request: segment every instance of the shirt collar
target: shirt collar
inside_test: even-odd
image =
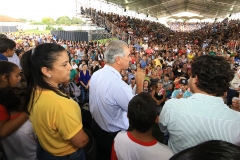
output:
[[[120,73],[113,67],[106,64],[105,64],[104,68],[109,70],[115,73],[118,77],[122,79],[122,77]]]
[[[190,97],[188,98],[195,99],[206,102],[209,104],[213,104],[224,105],[224,102],[222,98],[220,97],[212,96],[200,93],[196,93],[194,94]]]
[[[7,57],[6,57],[2,54],[0,52],[0,60],[3,61],[8,61]]]

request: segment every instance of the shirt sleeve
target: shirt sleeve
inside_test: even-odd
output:
[[[129,101],[133,98],[134,95],[133,95],[131,87],[128,86],[128,85],[124,85],[126,86],[122,86],[118,91],[118,93],[117,95],[116,93],[114,98],[119,106],[125,111],[128,111],[128,105]]]
[[[82,124],[82,120],[80,108],[76,106],[68,106],[66,110],[62,110],[59,115],[57,119],[56,120],[56,126],[59,131],[59,133],[63,138],[65,140],[69,140],[81,130],[83,126]],[[70,103],[68,104],[73,104],[71,103]]]
[[[9,113],[8,112],[4,106],[0,104],[0,121],[4,121],[9,119],[10,117],[9,118]]]

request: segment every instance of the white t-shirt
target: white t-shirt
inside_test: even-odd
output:
[[[37,144],[36,136],[33,131],[31,122],[28,119],[19,129],[10,135],[6,138],[5,139],[1,139],[1,142],[6,155],[7,159],[12,160],[35,160],[37,156],[36,154]]]
[[[77,55],[79,60],[82,60],[82,58],[84,55],[84,51],[81,52],[80,50],[77,50]]]
[[[144,142],[139,140],[132,136],[130,132],[122,131],[117,134],[117,135],[114,140],[113,148],[112,151],[112,159],[114,158],[113,157],[117,157],[118,160],[169,160],[173,155],[173,154],[172,150],[168,147],[166,145],[162,144],[156,140],[154,140],[150,142]]]
[[[135,85],[132,89],[132,85],[130,83],[129,86],[132,90],[132,92],[135,96],[136,92],[136,83]]]
[[[142,46],[144,49],[145,52],[148,47],[148,44],[142,44]]]

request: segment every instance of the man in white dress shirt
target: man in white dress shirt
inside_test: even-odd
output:
[[[102,69],[95,72],[91,78],[90,82],[89,101],[90,107],[90,111],[94,119],[92,125],[92,131],[97,143],[97,160],[109,160],[111,155],[111,150],[114,138],[119,131],[123,130],[127,130],[129,126],[127,115],[128,104],[134,95],[133,96],[132,90],[122,79],[120,72],[127,69],[131,60],[130,54],[130,50],[125,42],[118,40],[109,43],[106,50],[104,55],[106,64]],[[144,73],[139,70],[135,75],[137,86],[136,92],[138,93],[142,92],[143,89]]]

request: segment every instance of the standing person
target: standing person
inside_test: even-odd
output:
[[[15,52],[16,43],[12,40],[7,38],[0,38],[0,61],[5,60],[3,61],[8,61],[8,57],[12,57]]]
[[[192,64],[192,74],[189,81],[189,86],[192,93],[194,93],[192,96],[186,99],[172,99],[166,102],[160,115],[160,127],[162,131],[166,131],[166,126],[170,135],[168,143],[175,154],[187,148],[209,140],[222,140],[230,142],[234,144],[240,144],[240,138],[239,140],[240,132],[239,126],[240,120],[240,115],[236,112],[232,110],[226,105],[224,103],[222,97],[227,90],[234,75],[233,71],[230,68],[230,66],[226,59],[222,57],[205,55],[197,58],[195,60]]]
[[[94,136],[96,140],[97,150],[97,160],[109,160],[111,155],[111,149],[113,140],[118,132],[122,130],[127,130],[129,126],[127,115],[127,109],[128,103],[132,98],[134,96],[130,87],[123,81],[122,82],[121,70],[125,70],[129,67],[130,57],[130,50],[125,42],[117,40],[110,42],[106,50],[104,55],[106,64],[102,69],[94,73],[91,79],[90,84],[90,94],[89,99],[90,107],[90,111],[94,119],[92,123],[92,131]],[[142,92],[143,88],[144,74],[142,71],[138,70],[135,77],[137,86],[136,93]],[[101,84],[98,83],[101,82]]]
[[[8,159],[14,159],[19,158],[28,159],[26,158],[32,159],[36,159],[36,143],[34,144],[32,137],[33,137],[33,133],[31,124],[28,120],[28,115],[22,111],[19,100],[15,94],[13,88],[17,86],[21,78],[20,75],[20,70],[16,64],[10,62],[4,61],[0,61],[0,88],[1,92],[0,99],[0,141],[3,146],[6,155]],[[19,146],[22,146],[21,150],[19,150]],[[2,146],[0,144],[0,152]]]
[[[153,98],[156,103],[158,107],[158,109],[160,112],[165,102],[166,96],[166,92],[163,87],[163,84],[161,82],[157,82],[156,84],[156,88],[153,88],[152,92],[151,93],[152,98]]]
[[[82,71],[80,71],[80,75],[79,80],[80,84],[81,96],[81,103],[86,103],[84,102],[88,101],[89,97],[89,87],[90,77],[91,79],[90,73],[87,69],[87,64],[84,64],[82,67]]]
[[[38,152],[38,160],[53,160],[63,159],[76,160],[78,159],[85,160],[84,152],[82,148],[87,144],[88,138],[83,129],[81,114],[78,104],[72,99],[58,90],[58,85],[69,80],[70,72],[72,68],[69,62],[69,58],[67,52],[62,46],[50,43],[46,43],[38,46],[33,50],[26,52],[21,59],[21,65],[27,81],[27,90],[25,104],[24,105],[26,112],[30,114],[29,118],[32,123],[33,129],[37,136],[39,141]]]
[[[128,108],[128,116],[129,122],[134,131],[122,131],[118,133],[114,140],[112,151],[111,160],[118,160],[116,159],[125,160],[147,160],[148,158],[153,159],[168,160],[173,154],[170,148],[160,143],[152,136],[152,132],[154,124],[158,123],[159,119],[159,114],[156,103],[148,93],[143,92],[133,97],[129,103]]]

